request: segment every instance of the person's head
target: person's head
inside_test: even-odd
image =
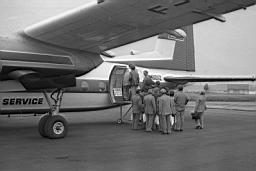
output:
[[[160,91],[161,94],[166,94],[166,89],[162,88]]]
[[[178,85],[178,89],[179,91],[183,91],[183,86],[182,85]]]
[[[144,92],[148,92],[149,88],[150,87],[145,86],[144,88]]]
[[[174,96],[174,92],[175,91],[171,90],[170,89],[169,94],[171,97]]]
[[[131,64],[129,64],[129,68],[132,70],[135,70],[135,65]]]
[[[148,75],[148,71],[146,70],[143,71],[144,76],[147,76]]]
[[[158,87],[154,87],[156,88],[153,88],[153,92],[155,93],[159,93],[159,91],[160,91]]]
[[[153,93],[153,91],[150,87],[150,89],[148,89],[148,93],[151,94]]]
[[[157,87],[158,86],[159,88],[160,84],[160,81],[156,81],[155,83]]]
[[[168,94],[169,91],[169,87],[164,87],[164,88]]]
[[[137,89],[136,92],[138,94],[139,94],[143,91],[141,89]]]
[[[205,95],[205,92],[204,91],[200,91],[199,94],[200,95]]]

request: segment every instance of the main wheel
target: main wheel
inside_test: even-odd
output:
[[[40,119],[38,123],[38,130],[39,134],[43,137],[47,137],[47,135],[46,135],[44,127],[45,127],[45,124],[49,117],[50,119],[51,115],[47,114],[45,115],[43,115]]]
[[[63,116],[57,115],[55,115],[51,117],[46,121],[44,129],[46,134],[48,138],[54,139],[63,138],[65,137],[68,131],[68,124],[66,120]]]

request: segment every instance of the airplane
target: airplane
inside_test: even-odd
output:
[[[226,21],[223,14],[255,5],[256,0],[176,0],[169,1],[163,0],[97,0],[32,25],[19,32],[7,37],[0,37],[0,86],[1,114],[23,112],[49,112],[42,116],[38,123],[38,131],[41,136],[53,139],[64,138],[68,131],[68,124],[66,119],[60,115],[60,111],[75,111],[100,110],[130,104],[130,101],[123,98],[122,85],[123,76],[130,63],[135,64],[140,74],[141,80],[143,80],[142,70],[148,70],[153,80],[159,80],[161,85],[175,89],[179,84],[188,85],[192,82],[229,81],[255,81],[255,77],[232,77],[228,76],[216,77],[197,76],[177,74],[172,74],[182,71],[187,73],[195,71],[195,63],[193,41],[193,24],[213,18],[222,22]],[[136,51],[131,51],[131,55],[125,56],[116,56],[109,50],[150,37],[159,35],[157,39],[158,43],[154,52],[148,53],[140,53]],[[122,122],[122,115],[118,121]]]

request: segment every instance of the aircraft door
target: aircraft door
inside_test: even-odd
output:
[[[111,72],[109,79],[109,90],[110,98],[112,102],[112,103],[117,104],[121,104],[126,103],[123,97],[123,83],[124,75],[126,71],[128,68],[125,66],[116,66],[118,65],[114,66]]]

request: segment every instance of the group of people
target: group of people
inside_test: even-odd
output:
[[[142,121],[142,126],[148,132],[152,132],[153,129],[159,130],[163,134],[170,134],[171,130],[178,131],[184,131],[184,120],[185,106],[189,100],[187,94],[183,92],[183,86],[181,85],[178,86],[178,91],[174,92],[174,91],[167,88],[161,88],[159,80],[155,82],[149,77],[147,69],[143,71],[144,77],[143,81],[141,85],[139,85],[140,78],[138,72],[134,64],[129,64],[130,71],[125,72],[125,77],[123,85],[124,87],[124,97],[127,101],[131,99],[132,104],[132,129],[135,130],[139,129],[139,122]],[[202,90],[196,100],[195,110],[193,111],[199,113],[199,118],[195,119],[196,129],[203,129],[203,118],[204,120],[203,114],[206,109],[205,101],[206,101],[205,93]],[[131,98],[129,96],[129,92],[131,89]]]
[[[153,128],[157,129],[164,134],[170,134],[172,129],[175,131],[183,131],[184,121],[184,116],[185,106],[188,101],[188,97],[183,91],[183,86],[179,85],[176,94],[173,90],[169,90],[165,88],[153,87],[155,88],[147,88],[142,91],[142,89],[137,89],[136,92],[137,94],[132,97],[132,114],[133,112],[132,129],[137,130],[139,125],[139,120],[142,118],[145,122],[145,128],[147,132],[152,132]],[[171,124],[171,117],[174,117],[176,122],[175,124]],[[143,115],[146,117],[141,117]]]

